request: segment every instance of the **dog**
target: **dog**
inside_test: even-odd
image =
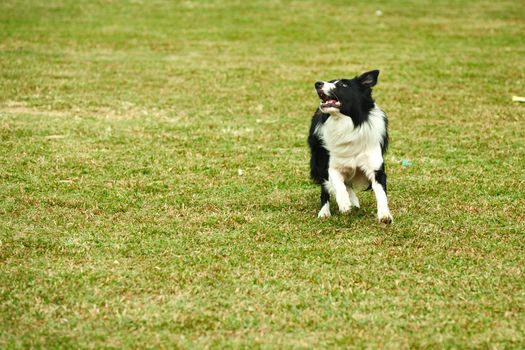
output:
[[[377,218],[380,223],[391,224],[393,219],[388,206],[387,193],[387,176],[385,171],[384,156],[388,146],[388,120],[386,114],[376,105],[372,95],[372,89],[377,83],[379,70],[373,70],[351,79],[342,79],[327,81],[317,81],[314,86],[320,100],[320,104],[312,118],[308,139],[311,154],[310,163],[310,174],[313,181],[321,186],[321,208],[318,214],[319,219],[330,217],[330,194],[334,195],[340,212],[345,213],[349,212],[353,206],[359,208],[359,203],[356,191],[373,188],[377,203]]]

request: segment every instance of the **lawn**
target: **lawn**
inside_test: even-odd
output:
[[[0,5],[0,349],[207,348],[361,348],[380,349],[437,348],[524,349],[525,342],[525,105],[511,100],[512,95],[525,96],[525,1],[496,1],[147,1],[1,0]],[[318,189],[308,178],[307,130],[318,100],[312,86],[315,81],[354,76],[372,68],[381,70],[374,97],[389,116],[391,141],[386,161],[393,225],[386,227],[376,222],[373,192],[360,193],[361,209],[342,216],[334,209],[330,220],[317,220]]]

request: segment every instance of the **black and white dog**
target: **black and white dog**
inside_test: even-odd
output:
[[[317,217],[323,218],[331,216],[329,203],[330,193],[334,195],[341,213],[348,213],[352,206],[359,207],[359,202],[355,192],[359,190],[373,188],[377,203],[377,214],[379,222],[390,224],[393,220],[388,205],[386,191],[386,176],[383,156],[388,146],[388,123],[386,115],[373,101],[371,88],[376,85],[379,71],[373,70],[352,79],[340,79],[327,82],[319,81],[315,83],[315,88],[321,100],[320,104],[312,119],[308,140],[311,152],[310,166],[312,179],[321,186],[321,209]]]

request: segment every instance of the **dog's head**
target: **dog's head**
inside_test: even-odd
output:
[[[376,85],[379,72],[378,70],[372,70],[352,79],[344,79],[332,80],[328,82],[321,81],[315,82],[315,88],[321,100],[319,107],[322,113],[333,114],[340,113],[349,116],[353,118],[373,108],[374,104],[371,94],[371,88]]]

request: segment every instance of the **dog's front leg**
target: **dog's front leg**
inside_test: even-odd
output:
[[[351,201],[344,182],[344,178],[342,174],[337,170],[329,167],[328,173],[329,177],[329,181],[331,188],[335,195],[338,206],[341,213],[346,213],[350,211],[351,207]]]

